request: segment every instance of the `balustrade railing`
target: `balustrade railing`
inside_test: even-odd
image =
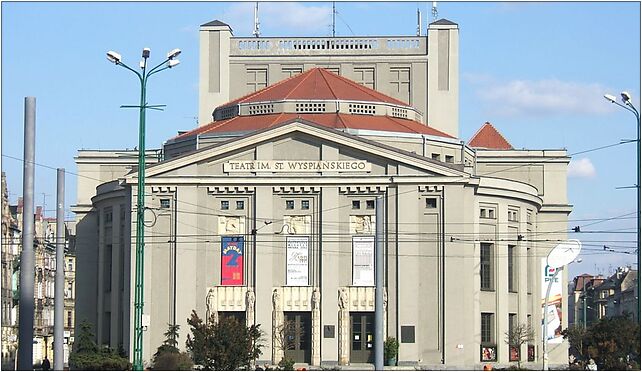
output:
[[[231,55],[255,55],[278,54],[326,54],[330,55],[343,54],[386,54],[419,55],[426,54],[426,37],[389,37],[367,38],[354,37],[350,38],[231,38]]]

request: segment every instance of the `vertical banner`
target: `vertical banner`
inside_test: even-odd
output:
[[[542,280],[541,287],[542,311],[542,332],[543,328],[544,311],[548,311],[548,317],[547,336],[546,338],[549,343],[560,343],[564,340],[561,334],[562,328],[562,286],[561,281],[562,275],[559,273],[552,284],[548,300],[548,309],[544,309],[546,298],[546,293],[549,283],[553,278],[556,268],[548,267],[546,258],[541,258],[541,265]]]
[[[286,239],[287,262],[286,275],[286,285],[291,286],[309,286],[309,277],[308,279],[309,269],[308,263],[309,255],[309,237],[293,236],[288,236]]]
[[[374,275],[374,256],[375,236],[356,236],[352,238],[353,252],[353,285],[358,286],[375,286]]]
[[[243,237],[229,237],[222,237],[221,258],[221,285],[243,285],[244,274],[244,242]]]

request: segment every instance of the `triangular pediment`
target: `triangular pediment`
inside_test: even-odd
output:
[[[454,165],[443,163],[357,136],[326,128],[319,125],[301,120],[295,120],[284,124],[225,142],[216,144],[148,167],[146,171],[146,178],[203,177],[222,177],[240,175],[260,175],[282,173],[289,175],[319,177],[319,171],[337,171],[333,174],[342,173],[365,176],[407,175],[469,178],[467,174]],[[127,176],[130,182],[138,176],[135,172]],[[274,170],[277,162],[289,162]],[[262,165],[255,165],[257,161],[266,162]],[[254,169],[253,166],[264,167],[260,170]],[[352,172],[349,167],[359,167]]]

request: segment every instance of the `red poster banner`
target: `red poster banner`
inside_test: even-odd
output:
[[[221,285],[226,286],[239,285],[243,285],[244,260],[244,244],[243,237],[222,237],[221,260]]]

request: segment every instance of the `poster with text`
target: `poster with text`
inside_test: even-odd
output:
[[[222,237],[221,260],[221,285],[243,285],[244,259],[244,244],[243,237]]]
[[[375,236],[356,236],[352,238],[353,248],[353,285],[358,286],[374,286],[374,256]]]
[[[308,265],[309,253],[309,237],[289,237],[286,238],[287,263],[286,274],[286,285],[291,286],[305,286],[309,285],[308,273],[309,273]]]
[[[544,311],[548,312],[547,318],[548,322],[547,331],[547,339],[549,343],[560,343],[564,340],[561,334],[562,328],[562,286],[561,282],[563,274],[559,273],[552,283],[548,301],[548,309],[544,309],[546,297],[546,292],[549,284],[553,278],[556,269],[547,265],[546,258],[542,258],[541,263],[541,273],[542,277],[541,288],[542,310],[542,332],[543,328]]]

